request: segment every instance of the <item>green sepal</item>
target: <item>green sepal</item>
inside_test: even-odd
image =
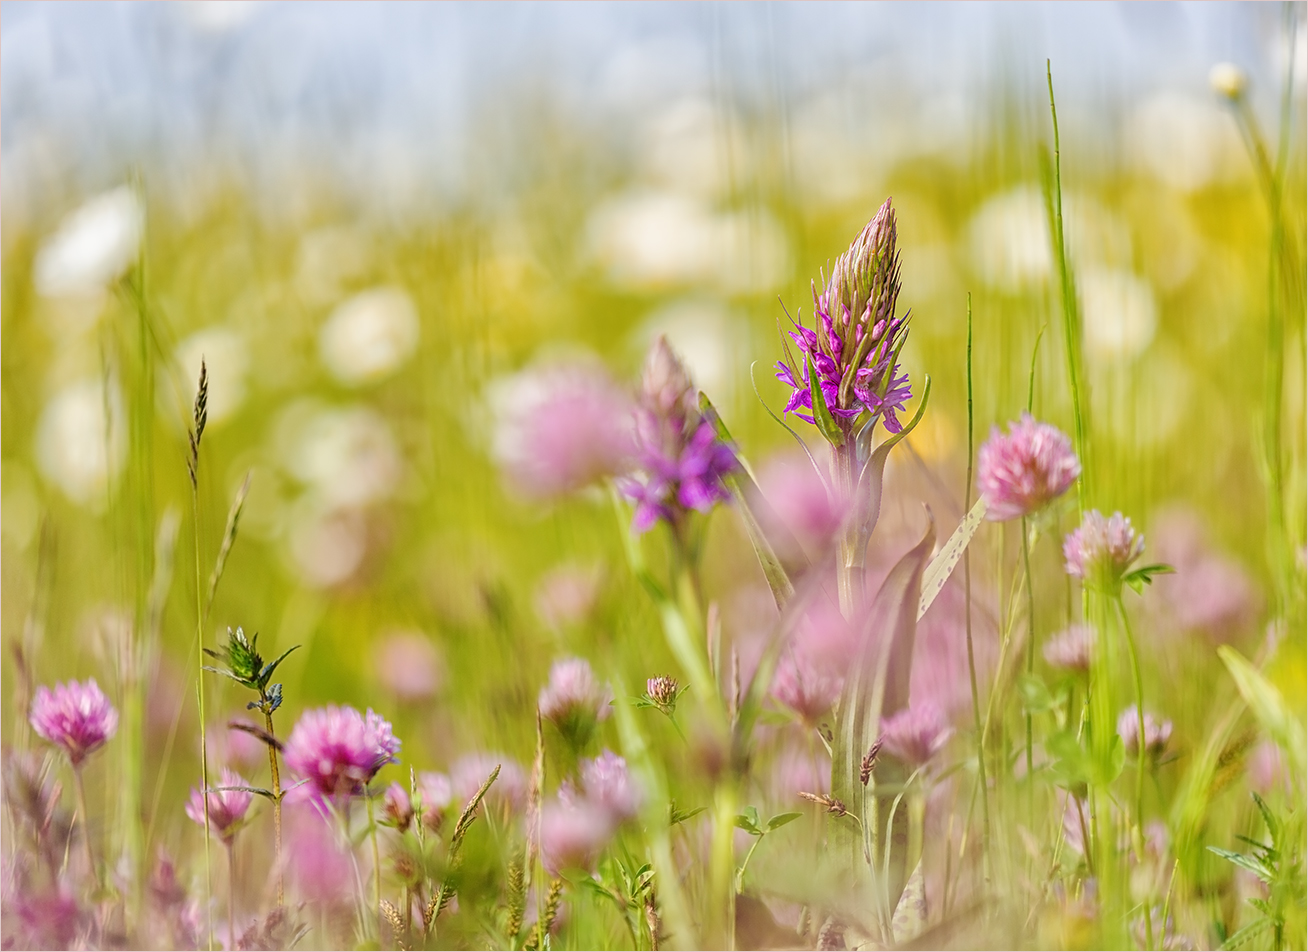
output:
[[[1121,580],[1139,594],[1143,593],[1144,586],[1152,583],[1154,576],[1165,574],[1175,574],[1175,568],[1166,564],[1158,563],[1138,568],[1126,573]]]

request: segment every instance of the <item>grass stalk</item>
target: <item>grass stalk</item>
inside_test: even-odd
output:
[[[982,808],[982,847],[984,875],[988,882],[990,819],[985,743],[981,719],[972,623],[972,590],[970,546],[963,552],[965,599],[965,631],[974,727],[977,743],[979,785]],[[968,449],[964,512],[971,512],[975,454],[974,441],[973,344],[973,318],[972,301],[970,291],[967,296],[966,382],[967,394],[967,441]]]
[[[197,668],[196,686],[200,739],[202,790],[209,790],[206,718],[203,678],[203,635],[205,610],[202,584],[201,561],[201,535],[198,494],[199,449],[207,419],[207,368],[202,358],[194,406],[189,448],[188,469],[191,486],[196,622],[196,645]],[[207,940],[209,951],[213,950],[212,916],[207,914],[212,904],[211,833],[209,819],[209,799],[206,794],[202,799],[204,810],[204,861],[205,867]]]

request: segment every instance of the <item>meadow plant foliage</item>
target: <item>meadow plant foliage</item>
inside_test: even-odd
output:
[[[885,174],[900,200],[831,188],[801,201],[759,169],[748,188],[789,224],[771,276],[704,267],[703,287],[664,272],[631,279],[575,212],[605,197],[564,176],[526,177],[516,225],[463,211],[412,235],[332,225],[302,235],[260,217],[233,195],[177,215],[148,188],[117,190],[76,214],[122,218],[92,274],[68,277],[67,223],[4,233],[4,948],[860,948],[923,947],[1304,948],[1304,160],[1301,135],[1270,160],[1238,70],[1212,77],[1254,164],[1220,182],[1173,191],[1128,168],[1103,181],[1079,175],[1051,129],[998,128],[968,169],[907,159]],[[46,391],[89,367],[91,376],[43,406]]]

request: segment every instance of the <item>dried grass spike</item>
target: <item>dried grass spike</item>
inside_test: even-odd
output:
[[[393,934],[394,941],[399,948],[407,952],[408,946],[405,940],[405,933],[404,924],[399,911],[390,901],[383,899],[380,903],[380,911],[390,926]]]

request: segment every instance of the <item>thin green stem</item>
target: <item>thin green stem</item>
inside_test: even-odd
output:
[[[203,600],[201,583],[200,528],[198,513],[198,464],[192,478],[193,545],[196,600],[196,624],[197,674],[196,684],[201,754],[201,790],[209,790],[205,702],[203,682]],[[202,798],[204,810],[204,828],[206,909],[212,902],[211,834],[209,820],[209,799],[207,794]],[[207,939],[210,952],[214,949],[212,917],[207,917]]]
[[[83,841],[89,870],[98,890],[101,884],[99,869],[95,859],[91,843],[91,832],[81,764],[74,764],[73,769],[78,813],[82,823]]]
[[[759,845],[763,841],[763,836],[755,836],[753,842],[737,872],[735,886],[737,894],[743,891],[744,876],[751,859]]]
[[[284,870],[282,852],[282,794],[276,748],[271,742],[268,746],[273,801],[275,861],[276,865],[278,907],[284,906]],[[273,721],[271,713],[265,713],[266,730],[270,738],[275,737]]]
[[[1135,791],[1136,835],[1137,848],[1143,861],[1144,795],[1144,781],[1146,769],[1147,751],[1143,697],[1143,684],[1135,640],[1126,609],[1119,589],[1115,601],[1123,625],[1135,687],[1137,723],[1137,763]],[[1148,897],[1144,907],[1147,947],[1153,949],[1152,925]]]
[[[1025,516],[1021,521],[1023,572],[1026,579],[1028,630],[1025,671],[1028,677],[1034,677],[1034,665],[1036,633],[1034,587],[1030,562],[1030,544],[1028,520]],[[1029,708],[1025,713],[1025,754],[1028,784],[1031,780],[1033,775],[1033,719]]]
[[[1084,512],[1090,492],[1090,463],[1087,420],[1081,387],[1080,330],[1073,277],[1067,259],[1064,232],[1064,219],[1061,189],[1061,148],[1050,60],[1047,60],[1047,78],[1054,148],[1053,153],[1052,208],[1053,226],[1051,230],[1057,267],[1064,324],[1065,353],[1073,407],[1075,448],[1081,464],[1081,474],[1077,479],[1079,509]]]
[[[236,882],[234,859],[234,843],[230,838],[223,841],[226,848],[229,883],[227,908],[228,928],[228,948],[235,948],[237,940],[235,924],[234,903],[235,898]]]
[[[375,926],[379,940],[381,935],[381,929],[379,919],[382,899],[381,892],[381,875],[380,856],[372,793],[365,790],[364,797],[366,804],[372,855],[374,867],[374,899],[372,913],[370,920]]]
[[[975,733],[977,738],[978,770],[983,822],[982,839],[983,867],[988,870],[990,819],[984,735],[982,730],[972,624],[972,586],[969,547],[964,550],[965,624],[967,655]],[[967,296],[967,336],[966,357],[968,462],[965,489],[965,512],[971,511],[974,474],[974,456],[973,339],[973,315],[970,291]]]

